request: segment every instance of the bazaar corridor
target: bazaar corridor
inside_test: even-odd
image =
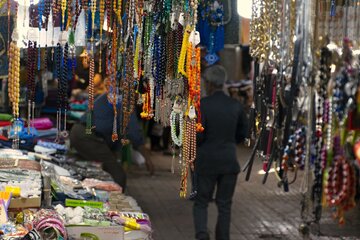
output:
[[[253,240],[257,239],[272,240],[288,240],[303,239],[298,230],[300,219],[300,203],[301,199],[300,188],[302,175],[298,176],[298,180],[291,186],[289,192],[285,193],[282,188],[277,188],[277,180],[273,173],[269,175],[266,185],[262,184],[263,175],[258,174],[258,170],[261,169],[260,161],[256,161],[249,183],[245,181],[245,173],[240,173],[233,201],[231,229],[231,240]],[[194,240],[194,230],[192,216],[192,201],[179,199],[179,173],[174,175],[170,172],[171,164],[171,157],[156,153],[152,153],[157,172],[154,178],[149,178],[144,170],[137,168],[132,170],[129,176],[129,194],[136,199],[144,212],[146,212],[151,216],[154,232],[153,236],[154,240]],[[330,239],[344,239],[349,240],[360,239],[360,211],[359,206],[348,213],[346,224],[340,228],[326,209],[322,219],[320,228],[322,236],[315,235],[316,231],[312,230],[311,239],[325,240]],[[213,230],[216,223],[216,207],[213,202],[209,207],[209,228],[213,238],[214,236]],[[242,166],[247,160],[252,150],[245,148],[240,148],[238,156],[242,156],[239,160]]]

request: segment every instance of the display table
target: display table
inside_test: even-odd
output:
[[[39,142],[42,147],[55,149],[55,155],[48,155],[9,149],[0,149],[0,239],[104,239],[133,240],[150,239],[152,230],[149,216],[142,212],[135,199],[122,193],[122,188],[111,180],[111,176],[102,170],[99,164],[75,161],[64,153],[59,155],[63,148],[53,143]]]

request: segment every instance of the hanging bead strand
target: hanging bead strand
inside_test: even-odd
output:
[[[62,111],[64,116],[64,120],[63,125],[62,123],[63,128],[61,132],[61,137],[63,138],[67,138],[68,134],[67,129],[67,114],[68,100],[67,95],[68,97],[68,76],[69,72],[68,71],[69,51],[69,45],[67,42],[64,47],[63,55],[64,53],[63,62],[63,67],[61,80],[62,96],[62,107],[63,107]]]
[[[81,4],[80,6],[79,1],[81,0],[76,0],[75,3],[75,21],[73,25],[74,32],[75,30],[76,32],[77,23],[78,25],[78,20],[82,10],[83,5]]]
[[[100,40],[99,57],[99,73],[102,73],[102,41],[104,20],[105,8],[105,0],[100,0],[100,6],[99,10],[100,18]]]
[[[180,197],[185,198],[187,195],[187,182],[189,169],[190,167],[193,171],[194,169],[194,162],[196,158],[196,120],[194,119],[186,118],[185,123],[185,133],[183,147],[183,155],[181,183],[180,193]]]
[[[9,100],[12,106],[13,122],[13,131],[14,129],[13,138],[13,142],[12,146],[15,150],[19,148],[19,132],[18,124],[21,124],[19,117],[19,111],[20,89],[20,49],[17,45],[18,36],[16,28],[14,29],[11,42],[9,46],[9,64],[8,83],[9,81],[8,88]]]
[[[66,9],[67,5],[67,0],[61,0],[61,30],[64,31],[66,27],[65,14]]]
[[[62,90],[63,92],[62,83],[62,74],[63,68],[62,64],[63,60],[63,51],[61,46],[59,42],[57,45],[56,52],[56,68],[58,84],[58,92],[57,96],[58,100],[57,121],[57,136],[55,140],[55,142],[60,142],[61,138],[61,127],[62,111],[61,113],[62,105],[62,97],[63,95]]]
[[[90,62],[89,77],[88,96],[88,109],[86,127],[86,134],[92,134],[93,125],[92,122],[92,118],[94,106],[94,84],[95,68],[94,57],[92,53],[90,56]]]

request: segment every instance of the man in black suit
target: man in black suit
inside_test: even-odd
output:
[[[247,127],[247,118],[240,103],[226,95],[223,91],[224,84],[227,79],[227,74],[225,68],[219,65],[215,65],[206,69],[203,75],[207,85],[207,89],[208,97],[201,99],[201,105],[202,123],[205,129],[204,132],[198,135],[198,139],[197,158],[195,164],[195,171],[197,187],[197,193],[194,204],[193,211],[196,235],[196,239],[203,240],[209,239],[207,227],[207,210],[209,201],[211,201],[215,187],[217,188],[215,201],[218,209],[218,216],[216,228],[216,240],[230,240],[230,217],[232,200],[240,167],[237,159],[236,152],[237,144],[244,140]]]

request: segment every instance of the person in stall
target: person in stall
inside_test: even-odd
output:
[[[237,180],[237,176],[240,171],[240,167],[236,155],[236,145],[242,141],[246,136],[248,123],[246,115],[240,102],[226,95],[223,90],[227,77],[227,73],[224,67],[220,65],[214,65],[205,69],[203,74],[208,96],[201,100],[201,107],[202,123],[205,130],[197,136],[198,145],[197,148],[197,158],[195,162],[195,173],[197,193],[194,198],[194,204],[193,211],[195,230],[196,234],[195,238],[201,240],[210,240],[207,225],[207,217],[208,205],[212,198],[215,188],[216,188],[215,200],[218,210],[218,216],[215,235],[215,239],[220,240],[230,240],[230,217],[232,200]]]
[[[72,87],[72,99],[79,99],[83,98],[87,96],[89,81],[89,72],[90,62],[89,55],[86,49],[84,49],[82,53],[81,53],[79,57],[81,64],[78,64],[76,71],[76,73],[74,76],[74,81]],[[101,95],[101,94],[105,92],[104,78],[105,78],[104,74],[105,70],[103,68],[100,74],[99,69],[99,65],[98,61],[95,61],[95,65],[94,86],[95,96]],[[99,58],[94,58],[97,59]]]
[[[86,119],[87,113],[81,118],[80,123],[74,125],[70,132],[70,141],[71,147],[75,149],[80,156],[86,160],[91,161],[101,161],[104,170],[108,172],[119,185],[125,190],[126,186],[126,174],[121,163],[117,160],[122,147],[120,140],[122,136],[118,133],[119,139],[113,143],[112,139],[114,114],[113,108],[110,97],[105,92],[95,99],[92,120],[93,118],[93,127],[92,134],[86,134]],[[150,175],[154,175],[154,168],[149,151],[145,147],[143,134],[135,113],[131,115],[131,116],[127,129],[127,136],[133,148],[141,153],[145,159],[145,163]],[[120,114],[122,108],[121,103],[121,96],[117,96],[118,104],[117,103],[118,112]],[[117,125],[118,132],[120,128],[120,115],[118,113]],[[105,87],[109,88],[109,81],[105,80]]]

